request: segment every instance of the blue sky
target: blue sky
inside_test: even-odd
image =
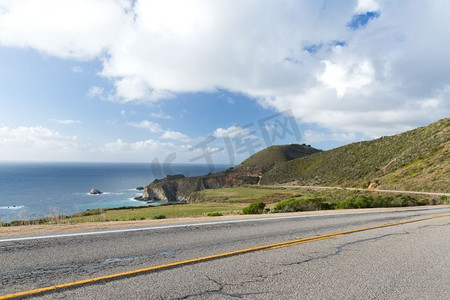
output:
[[[450,39],[446,29],[448,4],[441,2],[396,1],[392,2],[369,0],[332,2],[328,1],[140,1],[114,0],[61,2],[54,0],[31,1],[19,0],[0,2],[0,161],[132,161],[149,162],[157,159],[162,161],[174,152],[177,162],[187,162],[209,150],[214,163],[237,163],[255,151],[272,144],[305,143],[321,149],[328,149],[349,143],[397,133],[433,122],[449,116],[450,70]],[[294,120],[300,134],[289,134],[292,130],[268,144],[262,132],[275,133],[273,127],[262,128],[258,122],[272,116],[282,122]],[[209,139],[213,140],[204,150],[194,147]],[[422,19],[412,23],[419,11]],[[258,148],[244,148],[251,142]]]

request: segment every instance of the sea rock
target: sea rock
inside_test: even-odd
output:
[[[137,189],[136,190],[140,191],[144,190],[144,187],[140,186],[135,188]]]
[[[92,188],[90,192],[90,194],[95,195],[100,194],[104,193],[99,190],[95,188]]]

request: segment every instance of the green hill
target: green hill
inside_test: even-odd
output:
[[[258,152],[242,162],[242,163],[233,169],[236,171],[248,172],[255,173],[264,173],[268,171],[277,165],[294,159],[307,156],[322,151],[305,144],[301,145],[295,144],[291,144],[289,145],[283,145],[271,146]]]
[[[388,189],[450,192],[450,119],[446,118],[430,125],[392,136],[384,137],[370,141],[359,142],[285,162],[277,165],[262,176],[261,184],[269,184],[294,182],[300,185],[336,185],[360,187],[368,187],[369,183],[376,182],[381,189]]]

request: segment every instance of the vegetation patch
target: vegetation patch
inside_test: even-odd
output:
[[[291,212],[306,211],[321,210],[344,209],[374,208],[391,207],[398,207],[419,206],[428,205],[447,204],[450,202],[447,196],[442,196],[437,199],[418,196],[402,195],[373,195],[361,194],[348,197],[348,198],[336,201],[333,201],[329,199],[316,197],[312,198],[302,197],[286,199],[276,204],[273,209],[273,212]]]
[[[248,206],[243,208],[242,212],[244,215],[247,214],[262,214],[266,205],[265,203],[261,202],[255,202],[257,203],[253,203]]]
[[[208,217],[212,217],[223,216],[223,214],[216,212],[211,212],[213,213],[208,213],[207,215]]]
[[[166,215],[156,215],[151,218],[153,219],[166,219]]]
[[[326,199],[322,198],[305,198],[301,197],[299,198],[290,198],[282,201],[276,204],[273,210],[275,212],[294,212],[303,211],[322,210],[335,209],[335,203],[329,203]]]

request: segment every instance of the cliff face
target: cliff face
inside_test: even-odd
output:
[[[166,178],[162,180],[158,180],[145,187],[141,200],[146,201],[178,202],[190,202],[190,195],[194,192],[206,189],[232,187],[243,184],[257,184],[260,178],[259,174],[239,172],[240,173],[220,173],[208,176],[190,177],[180,178],[174,179]]]

